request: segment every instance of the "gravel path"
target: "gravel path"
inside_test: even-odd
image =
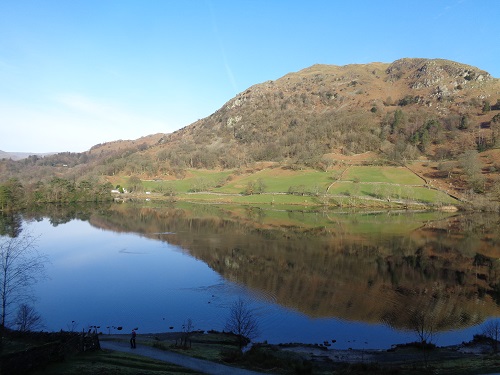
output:
[[[263,373],[232,367],[205,360],[195,358],[176,353],[153,348],[148,346],[144,346],[138,345],[136,349],[132,349],[127,342],[121,342],[100,340],[101,349],[113,350],[144,356],[158,360],[167,362],[207,374],[218,375],[263,375]]]

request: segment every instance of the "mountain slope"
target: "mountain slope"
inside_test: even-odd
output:
[[[220,159],[220,153],[231,153],[239,160],[276,160],[306,161],[313,156],[320,156],[324,153],[341,150],[347,153],[357,153],[379,149],[387,139],[394,145],[398,139],[408,142],[410,135],[424,126],[426,121],[436,118],[447,131],[453,131],[459,128],[463,116],[470,122],[468,130],[443,139],[454,154],[463,151],[464,142],[470,149],[475,147],[475,140],[470,131],[490,122],[495,111],[482,114],[481,110],[486,100],[494,104],[500,96],[500,82],[486,72],[470,66],[446,60],[402,59],[390,64],[376,63],[361,65],[336,66],[316,65],[296,73],[289,74],[279,79],[252,86],[229,101],[214,114],[164,138],[164,144],[178,145],[177,153],[181,155],[189,151],[189,140],[206,148],[205,154]],[[406,115],[400,129],[396,133],[391,129],[394,113],[399,109]],[[433,156],[436,150],[432,148],[423,152]],[[491,138],[489,129],[483,126],[485,135]],[[196,167],[196,159],[191,166]]]
[[[488,150],[488,164],[482,163],[482,173],[488,177],[486,184],[477,178],[474,188],[494,185],[498,178],[500,159],[496,150],[500,144],[500,80],[477,68],[449,60],[435,59],[406,58],[390,63],[376,63],[340,66],[316,65],[271,81],[254,85],[230,100],[213,114],[171,134],[160,134],[148,136],[136,141],[119,141],[96,146],[87,152],[78,154],[65,153],[21,163],[0,163],[0,171],[3,177],[20,176],[32,181],[56,174],[76,179],[99,176],[136,175],[146,178],[168,178],[185,175],[186,168],[243,168],[255,162],[273,162],[289,168],[311,167],[326,170],[331,163],[341,162],[352,155],[371,151],[376,162],[404,164],[411,160],[433,161],[447,167],[436,172],[438,164],[421,172],[431,179],[443,173],[455,179],[445,182],[465,186],[465,179],[472,180],[458,162],[465,151]]]

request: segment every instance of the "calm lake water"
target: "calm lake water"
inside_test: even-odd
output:
[[[183,324],[190,318],[197,330],[223,330],[232,303],[240,297],[248,301],[259,324],[260,333],[255,341],[319,343],[335,339],[335,348],[389,348],[392,344],[416,341],[416,316],[423,317],[434,334],[434,343],[445,345],[471,340],[473,335],[480,332],[484,323],[500,316],[500,268],[496,261],[500,258],[499,217],[495,216],[434,213],[397,213],[313,212],[222,206],[187,205],[172,207],[113,205],[99,208],[80,207],[69,210],[52,207],[43,212],[27,213],[13,223],[3,217],[4,233],[16,226],[39,237],[38,248],[49,257],[48,278],[35,286],[36,309],[42,316],[47,330],[87,329],[95,324],[104,333],[116,333],[120,325],[125,333],[136,327],[143,333],[181,330]]]

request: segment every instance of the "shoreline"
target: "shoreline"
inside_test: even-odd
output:
[[[292,343],[284,344],[253,343],[250,345],[260,348],[267,348],[273,351],[287,352],[300,357],[304,360],[319,363],[346,363],[350,364],[363,363],[397,364],[422,362],[422,357],[426,355],[426,360],[432,361],[461,359],[466,358],[475,358],[491,354],[492,350],[491,344],[483,341],[473,341],[444,346],[436,346],[431,349],[418,348],[418,343],[395,344],[389,349],[339,349],[331,347],[321,346],[317,344]],[[138,345],[155,345],[154,343],[161,343],[163,350],[169,350],[168,345],[174,346],[185,333],[181,332],[162,332],[160,333],[138,333],[136,339]],[[193,346],[203,341],[203,336],[214,335],[221,340],[211,340],[214,346],[226,341],[231,334],[220,332],[195,331],[189,336]],[[126,341],[130,340],[130,334],[121,333],[119,334],[99,334],[99,340],[107,341]],[[189,351],[184,349],[183,353]]]

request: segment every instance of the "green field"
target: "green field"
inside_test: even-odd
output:
[[[203,190],[210,191],[220,184],[225,184],[227,177],[233,173],[232,171],[218,171],[194,170],[190,170],[186,177],[180,179],[168,180],[143,180],[143,188],[148,191],[153,191],[164,190],[171,187],[178,192],[187,192],[199,188]],[[124,186],[128,186],[126,182]]]
[[[423,180],[405,167],[352,166],[344,170],[325,172],[311,169],[299,170],[291,170],[280,168],[268,168],[260,170],[243,172],[234,170],[217,171],[203,170],[188,170],[183,178],[163,180],[142,180],[143,190],[155,193],[157,198],[163,195],[175,195],[176,200],[247,204],[255,205],[264,204],[318,206],[344,206],[377,207],[388,206],[392,208],[401,205],[452,205],[460,203],[442,191],[428,189]],[[127,187],[127,179],[123,178],[123,186]]]
[[[407,185],[421,185],[425,182],[406,168],[402,167],[384,167],[362,166],[353,166],[349,167],[341,179],[345,181],[353,181],[357,180],[360,182],[377,182]]]
[[[320,172],[315,170],[295,171],[286,171],[286,173],[278,169],[267,169],[252,174],[234,178],[234,179],[226,184],[222,187],[214,190],[215,191],[230,193],[240,193],[244,191],[249,182],[255,182],[260,179],[264,182],[265,188],[265,192],[276,193],[282,192],[286,193],[291,186],[298,186],[303,185],[307,191],[311,191],[315,189],[321,191],[325,191],[328,186],[333,180],[331,173]]]

